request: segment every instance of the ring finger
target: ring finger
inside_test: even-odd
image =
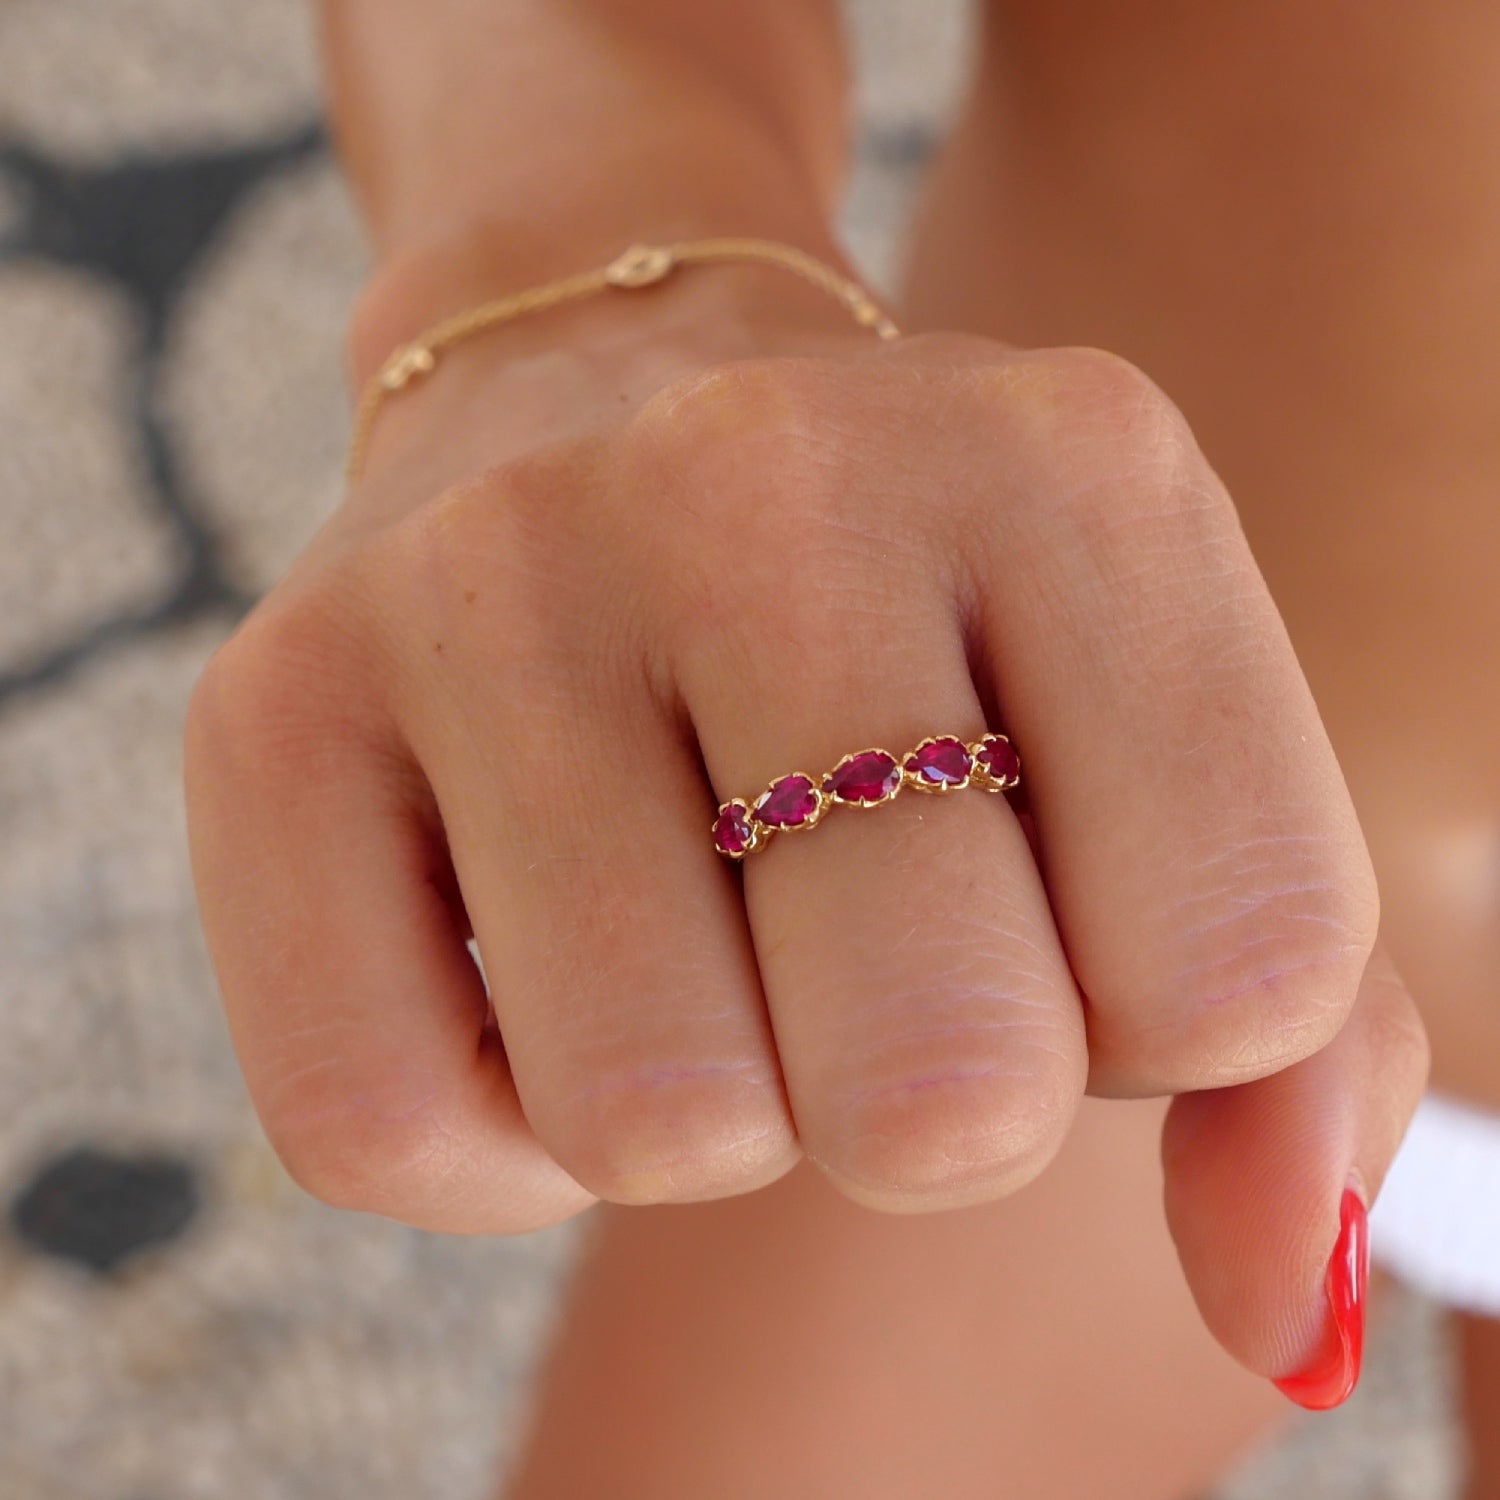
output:
[[[1016,1188],[1043,1169],[1064,1136],[1084,1087],[1087,1064],[1082,1009],[1023,830],[1004,798],[971,789],[929,796],[907,784],[884,807],[832,807],[817,830],[775,832],[770,846],[744,862],[747,911],[792,1109],[804,1150],[850,1197],[886,1210],[915,1211],[978,1202]],[[860,586],[827,586],[842,565],[825,553],[823,576],[779,589],[774,626],[736,643],[695,631],[681,654],[678,678],[720,797],[755,797],[777,773],[807,772],[815,783],[847,753],[881,746],[901,759],[927,736],[954,735],[972,743],[984,728],[953,605],[927,580],[928,598],[914,609],[907,570],[865,560]]]

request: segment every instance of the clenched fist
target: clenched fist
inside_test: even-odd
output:
[[[555,1222],[594,1201],[679,1202],[754,1191],[807,1157],[852,1199],[895,1212],[955,1207],[1012,1192],[1045,1168],[1083,1095],[1181,1095],[1167,1131],[1168,1209],[1187,1271],[1211,1327],[1252,1367],[1278,1374],[1318,1341],[1323,1278],[1345,1188],[1373,1193],[1422,1086],[1426,1053],[1409,999],[1375,945],[1377,893],[1352,808],[1313,702],[1227,497],[1171,404],[1132,367],[1093,350],[1014,351],[969,336],[925,335],[886,345],[820,332],[812,352],[669,361],[622,395],[602,376],[530,440],[495,367],[505,334],[410,398],[371,471],[303,561],[210,663],[190,713],[188,770],[194,869],[235,1042],[265,1127],[292,1174],[319,1197],[440,1230],[509,1233]],[[934,733],[975,740],[987,727],[1010,734],[1025,764],[1025,812],[1002,796],[902,797],[868,815],[839,814],[735,867],[717,858],[709,831],[718,803],[873,744],[899,751]]]

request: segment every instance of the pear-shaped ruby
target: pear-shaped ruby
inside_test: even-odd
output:
[[[934,790],[962,785],[972,773],[972,763],[969,751],[957,738],[942,737],[928,741],[909,756],[905,763],[906,772],[918,785]]]
[[[894,757],[882,750],[869,750],[846,758],[829,775],[822,788],[840,803],[871,804],[881,802],[896,794],[902,783],[901,769]]]
[[[822,806],[818,790],[810,778],[799,773],[778,779],[755,802],[752,815],[760,822],[770,828],[790,828],[804,825],[815,818]]]
[[[1019,757],[1008,739],[998,735],[986,735],[976,747],[975,762],[992,781],[1003,786],[1012,786],[1018,782],[1020,769]]]
[[[739,858],[751,851],[758,835],[750,820],[749,809],[741,802],[735,801],[727,804],[721,809],[713,825],[713,837],[715,846],[721,854],[731,858]]]

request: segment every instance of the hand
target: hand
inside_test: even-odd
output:
[[[850,1198],[892,1212],[947,1208],[1011,1193],[1045,1168],[1082,1095],[1185,1095],[1168,1124],[1167,1195],[1186,1270],[1212,1329],[1251,1368],[1280,1375],[1314,1357],[1328,1335],[1322,1281],[1346,1181],[1374,1193],[1423,1085],[1426,1051],[1410,1000],[1387,963],[1370,964],[1378,913],[1371,868],[1319,716],[1226,496],[1170,403],[1132,367],[1093,350],[1014,351],[971,337],[929,334],[882,347],[823,325],[802,341],[819,352],[734,357],[650,339],[570,380],[564,423],[532,441],[517,403],[547,387],[550,366],[499,363],[505,332],[409,400],[367,483],[207,669],[190,714],[187,767],[195,876],[234,1039],[267,1132],[294,1177],[323,1199],[444,1231],[504,1233],[555,1223],[595,1200],[674,1203],[752,1191],[808,1156]],[[905,797],[867,816],[843,813],[732,868],[707,836],[717,802],[872,744],[900,750],[935,732],[975,736],[988,724],[1016,740],[1033,828],[1001,796]],[[489,992],[464,943],[473,931]]]

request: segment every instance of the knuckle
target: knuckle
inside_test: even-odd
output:
[[[962,370],[958,384],[979,402],[970,431],[1004,453],[1006,503],[996,504],[994,482],[978,488],[972,531],[993,572],[1001,566],[1033,572],[1040,579],[1067,577],[1070,593],[1144,620],[1153,608],[1175,610],[1209,586],[1208,600],[1228,592],[1243,601],[1264,591],[1231,500],[1200,451],[1183,414],[1149,377],[1124,360],[1100,350],[1067,348],[1022,352]]]
[[[402,615],[439,638],[456,624],[466,607],[477,604],[488,619],[531,590],[528,583],[543,570],[535,554],[547,531],[534,521],[543,504],[545,457],[519,461],[443,492],[415,510],[387,532],[371,549],[370,567]],[[510,610],[518,622],[525,617],[522,609]],[[509,632],[499,633],[500,643],[509,638]]]
[[[796,1160],[795,1136],[779,1088],[762,1064],[729,1063],[685,1066],[657,1065],[598,1080],[570,1099],[565,1118],[543,1133],[556,1159],[578,1183],[603,1200],[623,1204],[694,1201],[748,1191],[780,1177]]]
[[[1038,1063],[1026,1069],[969,1061],[864,1087],[841,1110],[837,1138],[808,1152],[849,1197],[873,1207],[896,1211],[987,1200],[1014,1191],[1038,1175],[1058,1150],[1078,1092],[1064,1081],[1067,1068]]]
[[[1379,904],[1367,861],[1353,858],[1316,835],[1289,835],[1237,847],[1222,858],[1218,876],[1179,911],[1183,959],[1167,990],[1190,998],[1183,1048],[1195,1086],[1220,1086],[1270,1074],[1320,1049],[1338,1033],[1352,1009],[1375,938]]]
[[[322,1100],[315,1110],[289,1103],[260,1111],[268,1140],[291,1179],[307,1193],[330,1206],[410,1220],[420,1215],[447,1174],[451,1144],[430,1111],[405,1118],[362,1105],[355,1094],[333,1099],[324,1090]]]
[[[186,748],[189,762],[218,756],[223,749],[241,744],[246,733],[259,733],[262,724],[276,716],[272,693],[279,683],[278,675],[267,667],[251,624],[246,625],[213,653],[201,671],[190,698],[186,716]]]
[[[591,456],[556,450],[543,450],[514,460],[439,495],[407,516],[369,549],[366,568],[385,620],[401,622],[389,645],[389,657],[401,667],[403,683],[424,690],[440,680],[456,684],[466,672],[479,672],[506,691],[524,692],[539,679],[545,688],[558,671],[598,671],[598,634],[580,628],[580,621],[600,620],[602,599],[621,608],[614,627],[623,635],[634,629],[635,615],[626,607],[619,540],[607,534],[596,495]],[[615,565],[606,571],[586,563],[604,554]]]
[[[845,479],[855,446],[845,439],[852,406],[860,405],[846,372],[813,357],[777,356],[735,361],[675,382],[646,400],[630,423],[626,461],[641,485],[671,494],[674,517],[687,513],[697,542],[705,527],[751,559],[791,534],[843,516],[854,498]]]
[[[217,773],[242,765],[264,773],[285,762],[306,766],[306,755],[316,754],[339,719],[356,716],[354,685],[359,675],[346,670],[360,633],[348,607],[323,595],[306,594],[294,602],[267,601],[210,657],[190,697],[185,724],[185,754],[190,768],[211,765]]]
[[[988,409],[1040,429],[1039,435],[1055,436],[1060,428],[1076,429],[1076,436],[1086,438],[1091,427],[1117,439],[1161,427],[1186,429],[1186,422],[1172,401],[1147,374],[1120,356],[1093,347],[1060,347],[1000,351],[989,345],[988,358],[952,356],[949,361],[951,379]]]
[[[1141,369],[1118,355],[1097,348],[1077,347],[1044,351],[1043,356],[1068,404],[1072,417],[1081,424],[1095,424],[1103,434],[1116,441],[1137,442],[1147,445],[1191,443],[1190,429],[1180,410],[1155,381]]]
[[[661,512],[671,519],[656,538],[667,562],[651,610],[674,654],[690,661],[714,652],[749,659],[769,628],[789,648],[838,653],[909,598],[913,581],[932,565],[932,542],[919,508],[893,502],[898,485],[873,470],[868,393],[829,361],[781,356],[723,365],[658,393],[637,414],[626,465],[640,491],[670,497]]]
[[[1182,412],[1149,376],[1120,357],[1094,348],[1065,348],[1034,352],[1003,368],[999,377],[1011,406],[1023,412],[1021,429],[1026,445],[1050,478],[1037,492],[1045,512],[1070,521],[1088,537],[1102,531],[1112,537],[1121,525],[1159,518],[1176,522],[1208,518],[1221,526],[1234,516],[1232,505],[1210,469]]]
[[[627,427],[636,444],[647,450],[658,450],[670,461],[692,461],[726,447],[740,450],[764,443],[793,448],[816,437],[820,421],[829,414],[837,387],[828,362],[808,355],[756,356],[722,363],[668,383],[641,403]]]

